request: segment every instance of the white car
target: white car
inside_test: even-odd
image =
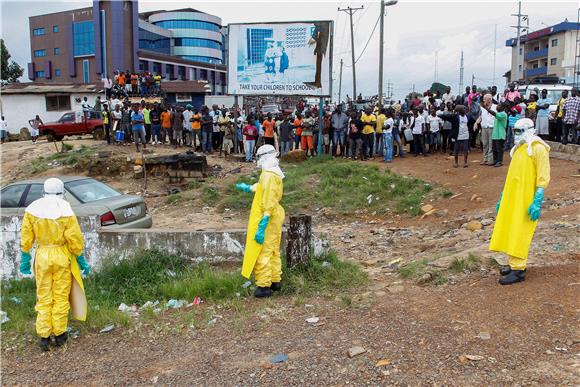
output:
[[[572,86],[564,84],[531,84],[527,85],[522,85],[518,87],[518,91],[519,91],[523,98],[528,99],[531,94],[536,94],[541,97],[541,90],[546,89],[548,93],[548,97],[552,99],[552,103],[549,109],[550,114],[549,116],[552,121],[555,117],[555,112],[557,108],[557,101],[561,98],[563,90],[567,90],[569,94]]]

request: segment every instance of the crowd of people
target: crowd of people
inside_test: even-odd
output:
[[[551,131],[549,120],[549,105],[555,103],[547,95],[547,89],[524,99],[512,84],[503,94],[498,93],[497,87],[482,89],[469,85],[463,94],[454,97],[449,87],[442,93],[425,92],[422,99],[418,94],[380,108],[378,103],[370,103],[362,109],[357,109],[355,104],[326,105],[320,116],[318,106],[298,103],[292,112],[263,114],[256,109],[250,110],[216,105],[197,107],[142,102],[131,105],[128,96],[112,93],[106,101],[96,100],[93,108],[84,100],[83,108],[99,110],[103,113],[106,141],[120,145],[135,143],[137,148],[141,145],[169,145],[175,148],[184,147],[208,154],[215,152],[225,156],[235,153],[244,154],[246,162],[254,161],[256,148],[264,144],[271,144],[281,155],[294,150],[303,150],[309,158],[319,153],[359,160],[381,158],[388,163],[407,154],[426,156],[437,151],[454,155],[454,167],[459,167],[459,156],[463,157],[463,166],[467,168],[469,152],[478,147],[483,151],[483,165],[503,166],[503,153],[513,147],[515,121],[521,118],[531,118],[534,122],[538,135],[543,138],[561,141],[566,145],[570,134],[574,143],[579,141],[578,130],[580,102],[577,89],[563,91],[556,110]]]
[[[160,74],[147,71],[139,72],[132,72],[128,70],[126,71],[115,71],[113,80],[109,77],[103,78],[103,85],[105,89],[106,99],[114,98],[135,97],[147,97],[160,95],[161,91],[161,82],[162,78]]]

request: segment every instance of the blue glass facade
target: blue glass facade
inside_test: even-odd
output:
[[[37,57],[42,57],[46,56],[46,50],[44,49],[40,49],[42,50],[35,50],[34,52],[34,56]]]
[[[41,36],[45,34],[45,29],[43,28],[36,28],[38,29],[33,29],[32,33],[34,37],[35,36]]]
[[[187,59],[194,61],[203,62],[214,64],[221,64],[222,60],[211,57],[203,56],[191,55],[181,56],[182,58]]]
[[[220,32],[221,28],[219,25],[212,23],[203,21],[191,20],[162,20],[164,21],[155,22],[154,24],[162,28],[169,29],[200,29],[212,31],[216,32]]]
[[[139,48],[142,49],[161,53],[169,55],[170,53],[170,38],[139,28]]]
[[[94,25],[92,20],[88,21],[85,21],[73,23],[73,55],[76,56],[94,55],[95,51],[94,34]]]
[[[203,47],[216,49],[221,50],[222,48],[221,44],[215,41],[211,40],[196,38],[174,38],[174,46],[199,47]]]
[[[36,71],[35,74],[36,78],[44,78],[45,74],[45,72],[43,71]]]

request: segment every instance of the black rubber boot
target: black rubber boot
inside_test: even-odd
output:
[[[64,332],[64,333],[60,335],[55,337],[55,342],[57,347],[63,346],[66,343],[68,336],[67,332]]]
[[[501,276],[505,276],[509,274],[511,271],[511,267],[508,265],[503,265],[499,267],[499,272]]]
[[[273,291],[280,291],[281,289],[281,283],[279,282],[272,282],[270,289]]]
[[[519,282],[525,281],[525,270],[511,270],[509,274],[505,276],[503,276],[498,282],[502,285],[510,285]]]
[[[45,352],[49,351],[50,339],[50,337],[46,338],[41,338],[39,344],[40,347],[43,352]]]
[[[273,293],[272,289],[268,287],[257,287],[254,292],[254,296],[257,298],[260,298],[271,297]]]

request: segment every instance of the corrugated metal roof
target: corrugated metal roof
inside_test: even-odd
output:
[[[13,83],[2,86],[0,89],[0,94],[34,94],[57,93],[93,93],[100,94],[104,93],[104,89],[102,85],[90,84],[41,84],[33,82],[29,82],[27,83]]]

